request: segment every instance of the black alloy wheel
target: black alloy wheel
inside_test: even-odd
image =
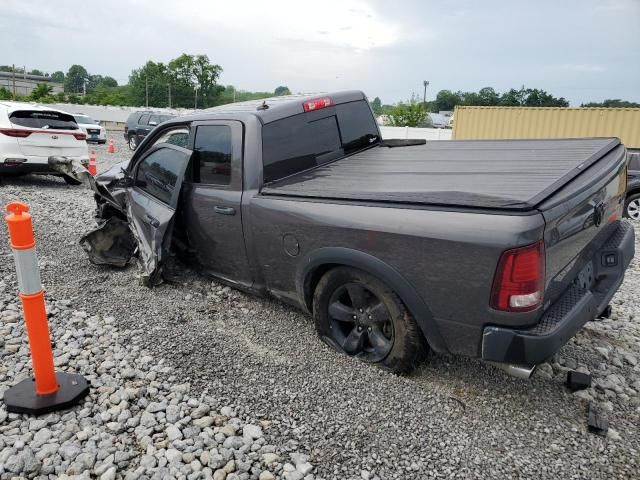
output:
[[[428,350],[428,346],[418,325],[397,294],[379,279],[363,271],[349,267],[335,267],[324,274],[314,289],[313,312],[316,329],[321,339],[334,349],[368,363],[372,363],[395,373],[407,373],[414,369],[425,357]]]
[[[382,360],[388,355],[393,345],[394,337],[393,325],[388,310],[378,297],[365,286],[357,283],[348,283],[335,290],[330,299],[328,311],[330,323],[329,327],[333,330],[333,338],[346,353],[352,356],[358,357],[365,361],[374,363]]]

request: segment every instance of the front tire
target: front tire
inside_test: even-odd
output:
[[[129,137],[128,144],[130,150],[135,151],[138,145],[137,137],[134,135],[133,135]]]
[[[640,193],[636,193],[631,195],[626,199],[623,213],[625,217],[635,221],[640,221]]]
[[[379,280],[363,271],[347,267],[339,267],[331,270],[324,275],[315,289],[313,301],[313,311],[316,330],[323,341],[338,351],[376,365],[395,373],[409,373],[423,360],[428,348],[415,321],[395,292]]]

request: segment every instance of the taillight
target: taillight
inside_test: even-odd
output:
[[[87,137],[85,133],[73,133],[73,136],[78,140],[86,140],[86,136]]]
[[[330,97],[323,97],[323,98],[312,100],[307,101],[303,103],[303,107],[305,112],[307,112],[329,107],[335,105]]]
[[[491,299],[491,306],[496,310],[519,312],[534,310],[542,305],[545,277],[544,243],[541,241],[528,246],[507,250],[501,255],[496,272],[493,285]]]
[[[11,137],[24,138],[28,137],[32,132],[33,131],[28,130],[18,129],[0,128],[0,133]]]

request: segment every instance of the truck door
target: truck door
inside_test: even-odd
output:
[[[139,249],[139,257],[145,273],[144,282],[152,285],[160,282],[163,262],[170,244],[174,217],[184,176],[192,151],[175,145],[163,143],[149,149],[138,161],[132,171],[133,186],[126,190],[127,202],[127,214],[130,227],[137,241]]]
[[[191,167],[185,183],[184,209],[185,215],[185,224],[190,245],[195,251],[197,262],[207,273],[220,278],[230,283],[250,286],[252,282],[245,246],[243,230],[241,204],[243,188],[242,165],[243,125],[237,121],[205,121],[192,123],[193,153]]]
[[[149,123],[151,116],[150,114],[143,114],[139,119],[136,126],[136,131],[135,131],[137,138],[138,145],[146,135],[150,132],[151,128],[148,123]]]

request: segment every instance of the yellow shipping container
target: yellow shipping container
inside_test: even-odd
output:
[[[452,139],[516,139],[549,138],[608,137],[618,137],[629,148],[640,148],[640,108],[572,108],[550,107],[472,107],[463,106],[455,108]]]

